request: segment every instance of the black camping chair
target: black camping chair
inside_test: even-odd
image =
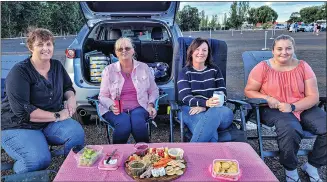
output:
[[[245,101],[251,104],[252,108],[246,116],[246,121],[254,117],[257,128],[257,136],[251,136],[246,139],[258,139],[260,154],[261,158],[264,159],[264,157],[273,156],[278,156],[279,152],[278,150],[265,150],[263,146],[263,140],[277,140],[277,136],[266,135],[262,135],[262,131],[261,127],[266,128],[274,132],[275,127],[270,127],[265,125],[260,122],[260,113],[259,108],[267,104],[267,101],[264,99],[253,98],[251,99],[245,99]],[[272,58],[272,51],[247,51],[242,54],[244,70],[244,82],[246,86],[249,74],[254,67],[256,65],[263,60],[266,60]],[[326,97],[320,97],[320,102],[318,106],[322,108],[322,107],[326,110]],[[311,133],[307,131],[304,131],[304,139],[312,139],[317,137]],[[311,150],[304,149],[300,149],[297,155],[307,155]]]
[[[186,55],[187,49],[190,45],[194,38],[188,37],[180,37],[178,39],[177,53],[174,57],[175,66],[174,67],[174,86],[175,100],[170,102],[170,142],[173,142],[173,129],[174,121],[180,124],[181,142],[184,142],[184,138],[190,138],[190,132],[183,132],[188,129],[184,124],[184,122],[180,110],[182,103],[178,100],[177,77],[180,70],[185,66],[186,60]],[[227,46],[226,42],[220,40],[212,39],[208,39],[210,48],[212,49],[212,55],[214,62],[220,69],[223,75],[225,81],[226,83],[226,74],[227,52]],[[250,105],[243,101],[230,99],[227,99],[227,103],[231,103],[235,106],[234,111],[234,115],[237,110],[240,110],[241,116],[241,120],[233,120],[237,124],[241,130],[245,131],[245,119],[244,110],[251,109]]]

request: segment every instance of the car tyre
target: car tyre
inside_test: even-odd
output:
[[[89,114],[84,115],[86,116],[81,116],[79,113],[80,110],[77,111],[77,113],[76,111],[72,117],[73,119],[79,122],[80,122],[80,124],[84,125],[88,125],[92,124],[91,119],[90,121],[91,115]]]

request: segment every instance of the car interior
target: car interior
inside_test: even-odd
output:
[[[114,45],[117,39],[121,37],[127,37],[131,38],[134,45],[134,49],[136,54],[136,60],[146,63],[150,66],[155,64],[160,63],[168,65],[167,73],[163,76],[156,78],[157,84],[164,83],[170,80],[172,60],[173,60],[173,46],[172,39],[169,32],[165,27],[160,24],[156,23],[140,23],[119,23],[111,24],[107,23],[103,23],[93,28],[84,44],[83,49],[82,55],[84,67],[83,73],[86,80],[90,81],[90,63],[85,57],[86,54],[93,51],[97,51],[110,58],[110,55],[115,56]]]

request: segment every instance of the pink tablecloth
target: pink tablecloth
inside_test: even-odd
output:
[[[175,181],[219,181],[211,177],[208,169],[208,166],[212,163],[213,159],[234,159],[238,160],[242,173],[239,181],[261,181],[259,182],[268,181],[278,181],[272,172],[252,148],[249,144],[245,143],[232,142],[230,143],[151,143],[149,147],[170,147],[168,148],[178,147],[184,149],[185,153],[184,154],[188,167],[185,173]],[[77,163],[74,157],[74,153],[71,151],[62,165],[54,181],[132,181],[132,178],[126,174],[123,167],[123,162],[121,165],[116,171],[103,171],[96,168],[78,168]],[[124,160],[133,152],[134,148],[133,144],[119,145],[103,145],[104,149],[104,152],[109,152],[116,148],[123,153]]]

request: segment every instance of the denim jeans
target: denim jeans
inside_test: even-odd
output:
[[[285,113],[281,112],[277,109],[273,109],[266,107],[260,109],[260,116],[265,124],[269,126],[276,126],[277,140],[280,153],[279,158],[281,164],[288,170],[293,170],[297,168],[298,159],[296,155],[300,147],[301,140],[303,137],[303,130],[306,130],[317,136],[313,146],[313,151],[309,153],[308,158],[309,163],[317,168],[327,164],[327,152],[326,148],[327,146],[326,123],[326,112],[315,106],[311,108],[302,112],[300,116],[301,120],[300,122],[292,113]]]
[[[233,120],[233,115],[232,110],[231,110],[227,107],[224,106],[220,107],[214,107],[210,108],[206,111],[198,114],[192,115],[189,114],[190,108],[189,106],[182,106],[182,115],[184,123],[185,123],[192,133],[193,134],[190,142],[218,142],[218,132],[219,130],[223,130],[229,127],[231,124]]]
[[[138,107],[128,112],[130,113],[123,112],[117,115],[110,111],[104,114],[103,117],[106,121],[110,123],[110,125],[114,127],[113,136],[113,143],[116,144],[123,144],[127,143],[127,142],[131,132],[136,142],[149,142],[148,130],[147,129],[146,122],[149,117],[149,113],[142,107]]]
[[[17,173],[23,173],[33,171],[41,170],[46,168],[50,165],[51,159],[51,155],[48,144],[57,145],[63,145],[64,149],[64,154],[67,155],[71,149],[73,147],[77,145],[84,145],[84,131],[81,125],[76,121],[72,119],[67,119],[62,121],[49,123],[46,127],[40,130],[20,129],[13,129],[5,130],[1,131],[2,141],[2,147],[10,157],[16,161],[14,165],[13,170]]]

